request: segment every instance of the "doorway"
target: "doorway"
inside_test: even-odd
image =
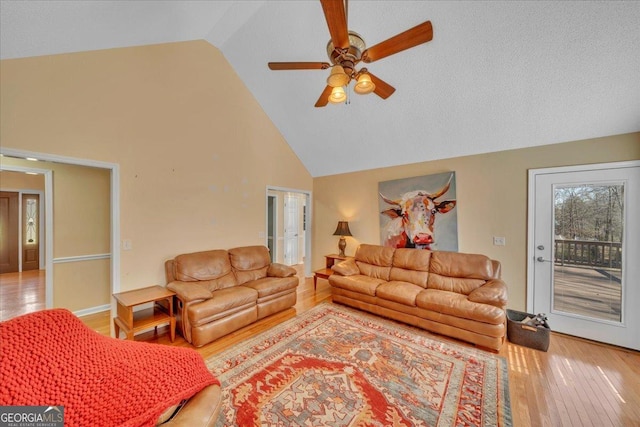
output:
[[[306,278],[311,276],[310,250],[311,246],[310,225],[310,213],[311,193],[307,191],[277,187],[267,187],[266,201],[267,223],[266,244],[271,250],[272,259],[276,262],[292,266],[300,266]]]
[[[640,346],[640,312],[632,305],[640,299],[640,284],[636,279],[640,273],[640,229],[637,219],[640,215],[640,161],[531,170],[529,176],[528,312],[546,313],[553,330],[575,336],[638,350]]]
[[[109,309],[115,310],[111,294],[120,291],[119,212],[119,166],[115,164],[12,149],[1,147],[0,152],[3,156],[0,170],[41,173],[45,178],[45,189],[40,203],[44,220],[44,235],[40,240],[40,263],[47,272],[45,279],[45,308],[54,308],[54,276],[58,283],[63,283],[66,287],[73,286],[97,299],[101,296],[82,285],[83,280],[67,281],[65,277],[71,277],[75,280],[74,272],[75,266],[98,265],[103,271],[98,278],[105,283],[104,289],[110,299],[106,304],[92,302],[84,306],[77,303],[87,296],[74,289],[63,295],[72,295],[77,300],[72,302],[73,307],[67,307],[79,316]],[[100,253],[87,252],[69,256],[63,251],[54,259],[53,242],[53,197],[47,197],[53,195],[53,170],[66,169],[70,174],[75,168],[100,170],[107,174],[106,209],[106,227],[99,227],[105,231],[108,250]],[[59,242],[66,243],[72,239],[65,239],[63,230],[58,229],[55,234]],[[91,185],[94,181],[74,180],[72,176],[67,174],[70,183],[80,181]],[[68,210],[75,215],[83,215],[84,209]],[[96,274],[91,268],[86,268],[82,271],[87,274]],[[26,159],[38,159],[41,163],[33,163],[34,167]],[[63,191],[55,195],[66,196],[74,193]],[[66,289],[55,288],[56,293],[64,292]],[[98,239],[87,239],[87,242],[94,242]],[[94,202],[86,205],[94,208]],[[105,194],[96,190],[95,194]],[[76,226],[69,230],[77,230]],[[39,169],[44,166],[48,169]]]

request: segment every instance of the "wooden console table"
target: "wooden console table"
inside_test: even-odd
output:
[[[315,271],[313,280],[314,282],[314,291],[316,290],[317,282],[317,278],[327,279],[333,273],[332,266],[337,263],[348,259],[353,257],[345,256],[341,256],[337,254],[330,254],[325,256],[325,268]]]
[[[117,316],[114,320],[114,328],[117,339],[121,328],[126,335],[126,339],[133,340],[136,332],[166,324],[170,326],[170,338],[173,343],[175,336],[175,317],[173,314],[173,303],[175,292],[160,286],[153,286],[125,292],[113,294],[117,302]],[[134,312],[133,310],[135,306],[153,302],[155,307]],[[155,303],[166,301],[168,309],[161,305]]]

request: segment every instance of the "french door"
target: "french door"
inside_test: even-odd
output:
[[[529,176],[528,303],[527,310],[534,313],[547,313],[552,330],[593,340],[640,350],[640,312],[637,308],[640,296],[640,161],[627,162],[531,170]]]
[[[284,254],[285,264],[290,265],[294,265],[299,263],[299,230],[300,226],[299,224],[300,200],[296,194],[289,193],[285,195],[284,210]]]

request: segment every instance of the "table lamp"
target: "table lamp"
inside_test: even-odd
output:
[[[348,222],[346,221],[339,221],[336,229],[333,235],[337,235],[341,237],[338,244],[339,252],[339,256],[345,257],[346,240],[344,236],[352,236],[351,231],[350,233]]]

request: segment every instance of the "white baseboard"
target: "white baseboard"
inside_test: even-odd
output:
[[[75,311],[72,313],[78,317],[80,317],[101,312],[108,311],[112,308],[110,304],[106,304],[104,305],[98,306],[80,310]]]

